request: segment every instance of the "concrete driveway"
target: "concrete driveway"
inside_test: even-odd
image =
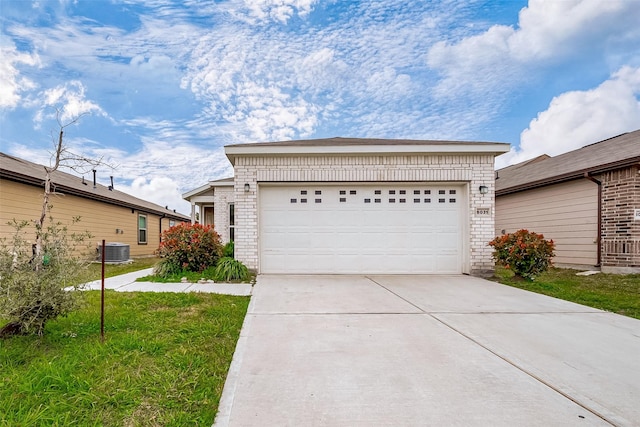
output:
[[[265,275],[259,276],[225,388],[215,426],[590,426],[595,425],[640,426],[640,321],[467,276],[300,276]]]

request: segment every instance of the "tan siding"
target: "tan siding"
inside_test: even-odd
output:
[[[94,247],[104,238],[107,242],[118,242],[130,245],[130,256],[137,257],[153,255],[159,244],[160,236],[160,216],[147,213],[148,231],[148,244],[139,246],[137,238],[138,214],[143,212],[100,202],[71,195],[62,195],[52,195],[50,202],[52,206],[51,215],[54,219],[68,226],[70,231],[90,231],[93,236]],[[14,230],[6,224],[13,218],[20,220],[36,220],[40,213],[43,189],[37,187],[6,180],[0,180],[0,237],[9,237]],[[81,221],[75,225],[71,224],[72,218],[80,215]],[[169,220],[165,218],[162,222],[163,229],[169,228]],[[116,229],[123,231],[116,234]],[[28,237],[33,240],[33,233]]]
[[[556,244],[556,256],[553,262],[561,264],[592,266],[597,263],[597,203],[598,193],[596,184],[584,179],[498,197],[496,199],[496,236],[505,230],[506,234],[523,228],[542,234],[547,238],[553,239]]]

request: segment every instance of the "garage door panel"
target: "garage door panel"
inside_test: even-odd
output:
[[[303,185],[286,187],[260,186],[260,270],[265,273],[405,273],[461,273],[461,208],[464,204],[462,187],[451,185],[363,184],[347,184],[340,185]]]

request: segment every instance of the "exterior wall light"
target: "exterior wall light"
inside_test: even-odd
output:
[[[244,185],[244,189],[245,193],[248,193],[250,190],[250,185],[249,183],[245,183]]]
[[[479,192],[482,194],[487,194],[489,190],[487,186],[481,185],[479,188]]]

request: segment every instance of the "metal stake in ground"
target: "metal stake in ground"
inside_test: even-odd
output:
[[[101,324],[100,326],[101,342],[104,343],[104,305],[105,283],[105,252],[106,246],[104,238],[102,241],[101,260]]]

